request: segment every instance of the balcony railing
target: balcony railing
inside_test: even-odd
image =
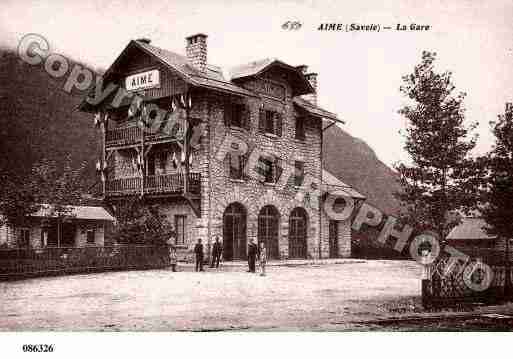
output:
[[[171,174],[148,176],[145,177],[144,190],[144,194],[167,193],[182,193],[184,189],[184,175],[176,173],[178,174]],[[137,194],[142,192],[143,185],[141,177],[133,177],[131,178],[121,178],[110,180],[106,182],[106,194],[109,195]],[[188,179],[187,192],[194,194],[200,194],[200,179],[201,177],[199,173],[189,173]]]
[[[141,192],[142,184],[142,177],[133,177],[131,178],[122,178],[110,180],[106,182],[106,192],[113,195],[118,194],[127,194]]]
[[[140,142],[142,138],[142,129],[135,125],[131,126],[111,129],[106,132],[106,139],[105,141],[107,146],[118,146],[134,144]],[[146,141],[158,141],[164,139],[171,139],[176,136],[167,133],[161,132],[157,132],[155,133],[147,131],[149,132],[144,132],[144,137]]]
[[[135,143],[141,141],[142,130],[137,126],[128,126],[130,127],[116,128],[106,131],[106,145],[123,145]]]

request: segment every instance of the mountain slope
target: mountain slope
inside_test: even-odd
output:
[[[12,51],[0,50],[0,170],[11,170],[20,175],[26,175],[34,163],[44,157],[54,160],[61,164],[64,157],[70,154],[73,165],[78,166],[83,160],[88,163],[86,177],[95,180],[94,171],[94,164],[99,152],[99,138],[91,120],[91,116],[74,110],[83,97],[82,93],[68,94],[62,89],[67,76],[56,80],[45,72],[43,66],[33,66],[25,63]]]
[[[396,214],[400,204],[392,194],[399,189],[399,185],[396,181],[397,174],[391,169],[378,159],[374,151],[363,141],[350,135],[338,126],[332,126],[324,132],[323,153],[324,167],[343,181],[352,186],[367,197],[367,202],[375,206],[387,214]]]

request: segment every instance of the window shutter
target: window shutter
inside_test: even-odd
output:
[[[295,186],[301,186],[303,182],[304,174],[304,163],[300,161],[296,161],[295,164],[295,173],[294,182]]]
[[[247,180],[249,176],[247,175],[246,170],[246,166],[248,158],[249,155],[247,154],[245,155],[241,155],[241,179],[246,180]]]
[[[251,123],[249,107],[247,106],[243,106],[242,109],[242,127],[249,131],[251,128]]]
[[[282,164],[282,162],[280,158],[276,157],[273,163],[274,168],[273,172],[274,176],[274,181],[276,184],[279,180],[283,171]]]
[[[275,133],[276,135],[281,137],[282,135],[282,125],[283,123],[282,118],[282,114],[280,113],[276,113],[275,118]]]
[[[264,109],[260,109],[259,112],[259,132],[265,132],[265,126],[266,118],[266,114]]]
[[[226,155],[227,160],[228,164],[228,173],[230,178],[233,178],[233,171],[231,163],[231,152],[228,152]]]
[[[228,127],[229,126],[230,126],[232,121],[231,120],[232,116],[233,108],[229,102],[225,102],[224,111],[224,125]]]
[[[305,118],[303,117],[297,117],[296,120],[296,129],[295,138],[301,140],[305,140]]]

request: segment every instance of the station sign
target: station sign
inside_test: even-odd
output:
[[[149,71],[143,72],[131,75],[126,77],[125,82],[125,87],[127,91],[135,91],[139,90],[152,88],[160,86],[160,76],[159,70],[151,70]]]

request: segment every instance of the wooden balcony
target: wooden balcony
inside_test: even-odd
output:
[[[144,180],[144,192],[143,189],[142,177],[124,178],[114,179],[106,181],[106,196],[118,196],[134,194],[175,194],[179,195],[183,193],[184,189],[184,178],[183,174],[167,174],[163,175],[146,176]],[[187,192],[194,195],[200,195],[200,179],[201,177],[199,173],[190,173],[188,177]]]
[[[141,142],[142,134],[142,130],[137,126],[128,126],[130,127],[116,128],[107,131],[105,139],[106,146],[118,146],[129,145]]]
[[[118,147],[134,145],[142,142],[143,130],[139,127],[135,125],[131,126],[111,129],[106,132],[105,143],[106,147]],[[175,136],[167,133],[161,132],[151,133],[153,132],[144,132],[144,136],[145,142],[150,143],[155,143],[173,140],[177,139]]]

